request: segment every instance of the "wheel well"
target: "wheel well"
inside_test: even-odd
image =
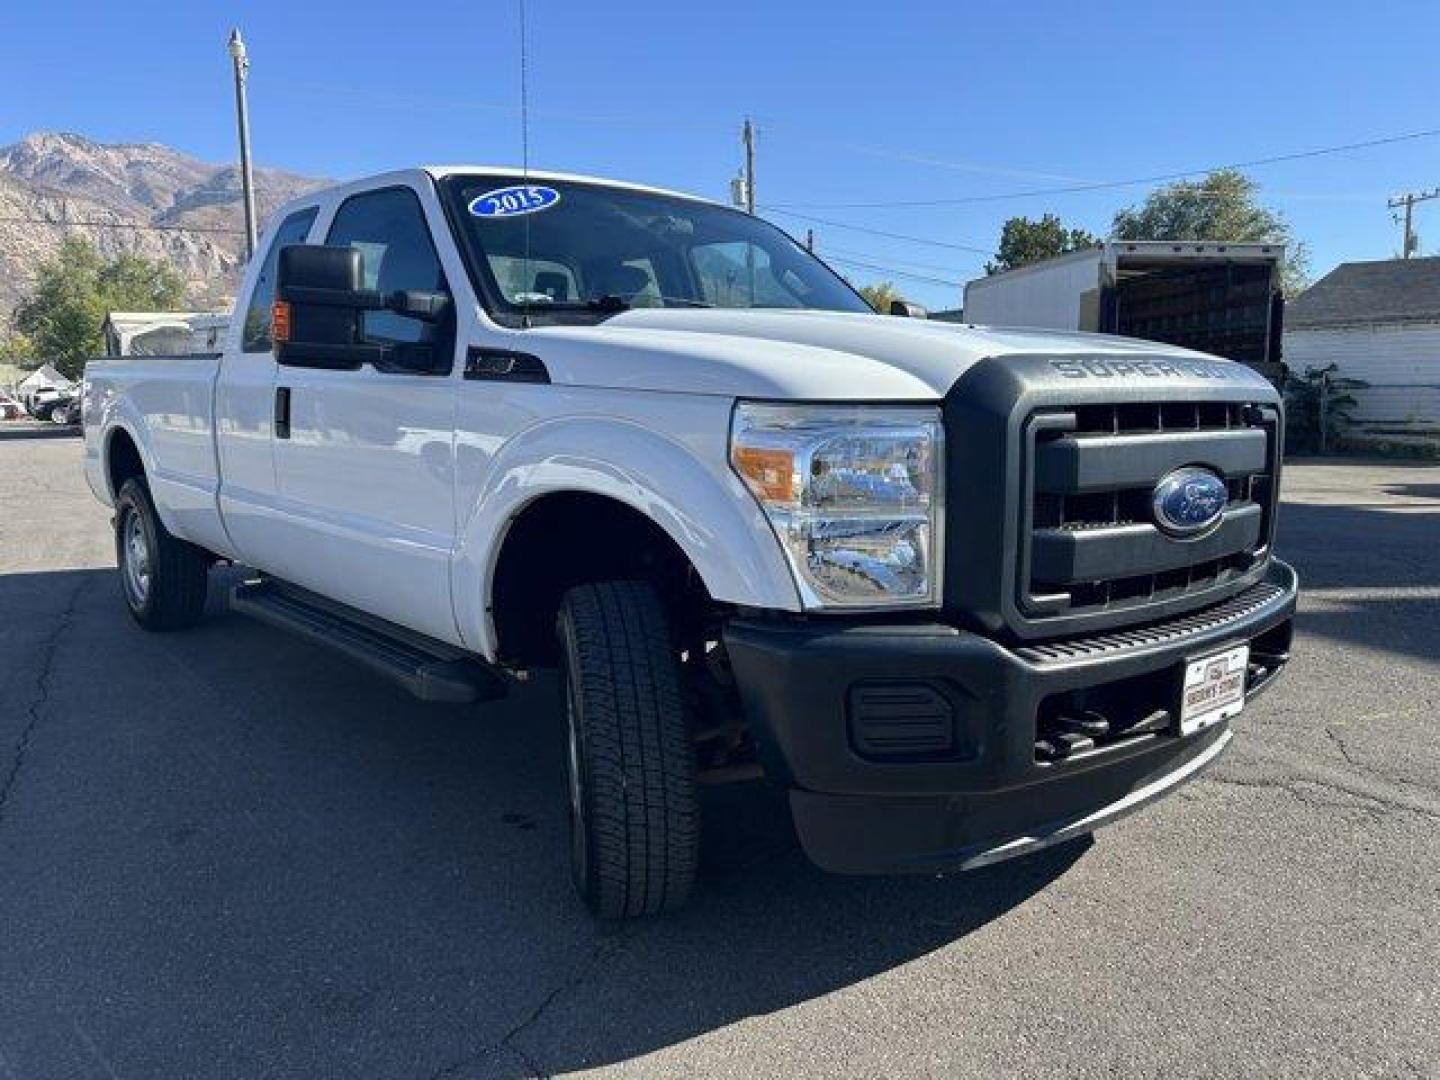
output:
[[[605,580],[648,580],[657,587],[679,640],[688,640],[705,625],[714,608],[701,578],[682,550],[661,527],[643,514],[612,498],[586,493],[562,493],[545,496],[528,505],[512,523],[504,540],[492,583],[491,602],[500,659],[513,664],[546,666],[555,662],[554,624],[562,596],[574,585]]]
[[[144,466],[137,447],[128,433],[122,429],[118,429],[110,437],[106,459],[107,473],[112,497],[117,496],[124,483],[131,478],[144,476]]]

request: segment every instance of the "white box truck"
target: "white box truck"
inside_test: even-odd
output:
[[[1285,248],[1283,244],[1155,241],[1110,241],[1101,245],[968,282],[964,291],[964,321],[972,324],[1091,331],[1145,339],[1192,348],[1248,365],[1277,383],[1282,374],[1281,347],[1283,304],[1281,277]]]

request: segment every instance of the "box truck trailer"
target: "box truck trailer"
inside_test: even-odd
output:
[[[1151,241],[1111,241],[1100,245],[969,282],[964,289],[964,320],[973,324],[1093,331],[1180,345],[1247,364],[1278,384],[1282,375],[1281,342],[1284,298],[1281,290],[1284,244]]]

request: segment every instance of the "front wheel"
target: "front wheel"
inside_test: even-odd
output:
[[[699,818],[694,762],[681,691],[677,661],[664,609],[653,587],[643,582],[605,582],[571,588],[562,601],[557,628],[561,649],[567,737],[566,771],[571,825],[571,871],[578,891],[597,916],[617,919],[657,914],[681,907],[689,894],[698,862]]]
[[[132,616],[146,630],[163,631],[186,628],[198,622],[203,614],[208,582],[209,557],[205,551],[170,534],[157,515],[145,481],[134,477],[124,483],[116,499],[115,530],[117,559],[125,601]]]

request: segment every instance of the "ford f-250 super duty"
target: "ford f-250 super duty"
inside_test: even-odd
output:
[[[170,631],[201,618],[211,564],[229,560],[256,572],[235,588],[231,606],[337,647],[433,700],[495,698],[528,669],[556,665],[561,673],[573,879],[585,901],[605,917],[659,913],[683,902],[697,865],[699,784],[760,776],[786,787],[800,842],[818,865],[839,872],[933,871],[977,867],[1082,835],[1171,790],[1210,764],[1231,740],[1230,721],[1286,664],[1297,585],[1293,570],[1273,556],[1283,418],[1274,388],[1247,367],[1183,349],[1115,337],[932,324],[907,307],[878,315],[822,263],[768,223],[707,201],[622,183],[481,167],[401,171],[303,196],[278,212],[248,270],[222,354],[108,359],[90,365],[84,389],[85,472],[114,517],[122,595],[142,627]]]

